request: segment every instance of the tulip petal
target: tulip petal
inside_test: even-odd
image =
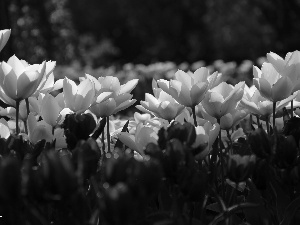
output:
[[[137,147],[135,141],[135,137],[132,135],[126,132],[121,132],[117,135],[119,140],[125,145],[131,149],[140,153],[140,152]]]
[[[106,77],[98,79],[98,80],[100,83],[102,88],[107,89],[110,91],[115,92],[117,92],[120,88],[120,83],[118,78],[116,77],[110,76],[106,76]]]
[[[39,79],[38,81],[39,73],[37,72],[26,71],[18,77],[17,84],[17,91],[16,98],[19,99],[25,99],[29,97],[35,92],[38,85]]]
[[[190,93],[191,101],[192,101],[192,105],[194,106],[198,104],[203,100],[208,89],[208,83],[206,82],[201,82],[192,86]]]
[[[194,84],[196,84],[200,82],[207,82],[207,80],[209,75],[209,71],[206,67],[202,67],[198,69],[191,75],[194,82]]]
[[[174,94],[171,94],[179,103],[183,105],[189,107],[193,107],[190,95],[190,89],[188,89],[188,87],[179,81],[175,80],[171,80],[170,83],[170,92]]]
[[[261,115],[258,107],[255,102],[249,101],[245,99],[242,99],[241,102],[242,106],[250,111],[250,113],[254,114]]]
[[[12,69],[8,72],[5,69],[7,68],[6,65],[9,66],[3,62],[2,65],[3,71],[5,75],[3,80],[2,87],[6,95],[12,99],[16,100],[17,96],[17,77]]]
[[[271,63],[263,63],[261,70],[262,72],[262,77],[266,79],[271,86],[275,84],[280,77],[280,74],[279,74]]]
[[[118,94],[129,93],[135,88],[139,80],[140,79],[133,79],[129,81],[125,84],[121,85],[120,89]]]
[[[8,126],[8,124],[6,120],[2,118],[0,120],[0,137],[5,139],[9,138],[10,134],[11,136],[10,130]]]
[[[232,114],[228,113],[226,114],[220,118],[220,125],[221,129],[226,130],[232,129],[231,128],[233,124],[233,119]]]
[[[267,99],[271,101],[273,101],[272,96],[272,91],[270,83],[265,79],[263,78],[258,78],[260,79],[255,78],[254,77],[253,82],[255,86],[260,92],[261,96],[262,96]]]
[[[278,72],[280,73],[283,69],[285,65],[285,63],[284,59],[275,53],[273,52],[271,52],[267,54],[267,58],[268,62],[269,62],[274,66],[277,71]]]
[[[7,62],[7,64],[9,64],[14,71],[14,73],[15,73],[17,77],[25,71],[25,67],[19,59],[14,55],[12,57],[11,56]]]
[[[56,125],[57,121],[57,119],[61,110],[61,109],[53,96],[49,94],[46,94],[46,95],[43,99],[41,107],[41,115],[44,121],[46,122],[53,127],[54,126]]]
[[[63,93],[65,104],[66,107],[71,109],[75,101],[75,95],[77,91],[77,86],[74,81],[71,80],[66,77],[65,76],[63,83]]]
[[[272,96],[273,102],[281,101],[282,100],[290,96],[293,88],[293,84],[289,78],[287,77],[281,77],[274,85],[272,88]]]
[[[183,72],[185,71],[179,70],[175,73],[175,76],[176,80],[180,82],[188,88],[186,89],[190,89],[193,83],[192,78],[190,75],[190,74]]]
[[[144,126],[140,128],[142,129],[138,129],[137,127],[137,131],[135,137],[135,142],[138,149],[138,153],[140,153],[143,157],[144,155],[144,150],[147,145],[147,144],[152,143],[157,143],[158,137],[158,136],[154,130],[149,127],[146,127]]]
[[[220,118],[222,116],[221,113],[221,109],[222,103],[224,100],[222,95],[216,92],[214,92],[208,91],[205,97],[202,102],[202,105],[206,112],[211,116],[216,118]]]
[[[117,114],[116,113],[125,109],[133,105],[136,101],[137,100],[133,99],[131,100],[127,100],[124,102],[123,102],[116,107],[113,112],[113,114]]]

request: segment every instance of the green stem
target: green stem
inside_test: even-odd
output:
[[[229,139],[230,143],[229,153],[232,154],[233,154],[233,150],[232,145],[233,145],[230,133],[229,134],[229,130],[226,130],[227,134],[227,138]]]
[[[19,133],[19,124],[18,126],[19,120],[19,108],[20,100],[16,100],[16,132],[17,136]]]
[[[221,137],[221,129],[220,127],[219,134],[219,155],[221,170],[221,188],[222,190],[221,191],[223,200],[225,198],[225,194],[224,179],[224,175],[223,160],[222,142]],[[220,119],[217,119],[217,121],[220,125]]]
[[[105,137],[104,132],[103,130],[101,137],[102,146],[102,150],[103,150],[105,156],[105,139],[104,141]]]
[[[27,97],[25,100],[27,112],[27,118],[29,116],[30,110],[29,105],[29,101]]]
[[[28,130],[27,121],[24,121],[24,123],[25,133],[28,134]]]
[[[270,127],[269,122],[269,116],[267,116],[266,119],[266,121],[267,133],[270,134],[270,128],[269,125]]]
[[[191,107],[192,109],[192,111],[194,122],[195,127],[197,127],[197,123],[195,110],[195,106]]]
[[[107,118],[107,141],[108,149],[108,153],[111,153],[110,146],[110,140],[109,125],[109,115]]]
[[[276,124],[275,120],[275,116],[276,106],[276,102],[273,102],[273,129],[274,131],[276,125],[275,122]]]
[[[259,126],[260,122],[258,114],[256,117],[257,121],[257,125]]]
[[[293,100],[291,100],[291,119],[293,116]]]
[[[27,113],[27,116],[24,122],[25,126],[24,125],[25,129],[26,134],[28,134],[27,121],[30,111],[29,105],[29,101],[27,97],[25,100]]]

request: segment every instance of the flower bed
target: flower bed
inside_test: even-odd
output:
[[[13,55],[7,62],[0,63],[0,99],[9,106],[1,109],[0,130],[0,222],[4,224],[193,224],[282,224],[299,224],[300,219],[298,215],[300,203],[299,153],[300,127],[299,109],[300,69],[300,51],[289,52],[284,59],[274,53],[267,54],[267,60],[261,68],[253,67],[254,85],[249,87],[244,81],[233,84],[220,72],[212,72],[206,67],[200,67],[188,73],[178,69],[171,77],[159,77],[152,81],[152,94],[146,93],[144,98],[137,107],[141,112],[126,120],[115,117],[117,113],[133,105],[136,101],[131,94],[139,84],[139,79],[133,78],[122,83],[116,76],[101,76],[97,78],[88,74],[79,78],[78,84],[66,77],[55,81],[53,71],[56,63],[52,61],[31,65]],[[0,52],[9,38],[10,30],[1,30],[0,35]],[[51,94],[59,90],[63,90],[55,96]]]

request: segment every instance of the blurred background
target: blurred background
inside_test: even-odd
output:
[[[58,62],[54,71],[55,79],[67,77],[75,80],[87,73],[96,77],[111,75],[119,77],[121,84],[138,77],[139,83],[132,93],[137,101],[143,100],[146,92],[152,93],[152,79],[171,79],[178,69],[194,71],[202,66],[208,67],[211,72],[218,71],[223,74],[223,80],[233,84],[244,80],[248,85],[252,85],[252,65],[260,66],[264,62],[266,54],[271,51],[276,53],[283,57],[290,51],[300,50],[300,0],[168,0],[16,0],[0,0],[0,29],[6,29],[11,28],[12,32],[10,39],[0,55],[0,60],[6,60],[14,54],[21,59],[25,59],[29,64],[40,63],[45,60],[50,60]],[[127,112],[131,112],[135,110],[132,106]]]
[[[46,60],[56,60],[58,65],[69,65],[73,63],[78,66],[97,68],[101,66],[122,65],[129,62],[134,63],[150,64],[156,62],[171,61],[177,64],[184,62],[191,63],[201,60],[210,63],[218,59],[240,63],[246,59],[254,61],[261,56],[265,56],[267,52],[272,51],[284,57],[288,51],[300,50],[300,0],[162,0],[42,0],[0,0],[0,29],[12,28],[12,35],[10,40],[1,55],[1,60],[6,60],[14,53],[20,58],[25,59],[30,63],[37,63]]]

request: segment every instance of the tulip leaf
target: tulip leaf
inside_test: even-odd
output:
[[[253,183],[249,178],[247,181],[247,185],[249,188],[249,193],[246,199],[246,202],[256,204],[257,207],[255,208],[248,208],[244,210],[245,215],[247,222],[249,222],[251,224],[258,224],[256,225],[264,224],[263,221],[267,221],[269,220],[267,211],[264,206],[264,201],[263,203],[262,197],[260,193],[257,189]]]
[[[300,207],[300,197],[299,197],[295,199],[287,206],[287,207],[285,211],[283,216],[283,220],[281,221],[280,225],[287,225],[291,224],[291,222],[296,212]]]
[[[124,146],[125,148],[125,145],[118,139],[115,145],[115,149],[123,149]],[[123,127],[121,132],[128,132],[128,130],[129,120],[128,120]]]
[[[100,120],[100,124],[96,131],[95,131],[91,137],[95,140],[101,135],[104,130],[106,123],[106,117],[103,117],[101,121]]]

